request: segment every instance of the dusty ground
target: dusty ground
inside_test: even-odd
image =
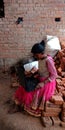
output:
[[[44,130],[42,129],[49,130],[65,130],[65,126],[62,127],[57,124],[56,124],[53,126],[49,124],[49,125],[46,126],[48,127],[43,127],[42,122],[41,124],[40,118],[36,118],[27,114],[23,112],[22,113],[10,114],[7,113],[9,106],[6,104],[5,103],[7,99],[11,97],[15,90],[16,89],[11,88],[10,85],[11,85],[10,76],[8,74],[4,74],[0,73],[0,130]]]

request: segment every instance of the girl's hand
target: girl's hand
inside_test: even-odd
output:
[[[39,70],[35,67],[34,66],[31,70],[31,74],[32,72],[33,74]]]
[[[31,73],[28,71],[23,72],[26,74],[24,75],[27,75]]]
[[[35,87],[37,88],[41,88],[44,87],[44,82],[42,82],[38,83],[39,84]]]

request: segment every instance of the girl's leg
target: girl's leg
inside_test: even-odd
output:
[[[32,109],[36,110],[38,108],[39,98],[39,90],[37,90],[33,98],[33,100],[31,104]]]
[[[39,109],[43,111],[43,110],[46,111],[46,103],[45,96],[43,95],[39,108]]]

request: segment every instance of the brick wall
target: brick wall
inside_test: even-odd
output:
[[[15,62],[19,59],[30,55],[30,50],[33,44],[42,40],[45,35],[55,35],[59,37],[60,39],[64,39],[65,37],[65,0],[4,0],[5,13],[5,17],[4,18],[0,18],[0,66],[3,65],[7,66],[9,63],[9,65]],[[23,17],[23,22],[17,25],[16,22],[18,18],[19,17]],[[56,21],[58,20],[59,17],[60,21]]]

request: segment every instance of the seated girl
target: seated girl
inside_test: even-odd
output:
[[[16,106],[20,106],[22,107],[23,105],[24,110],[28,112],[30,114],[37,117],[41,116],[42,109],[43,110],[45,110],[45,102],[49,100],[50,100],[50,99],[54,93],[56,86],[56,82],[57,72],[55,67],[54,62],[51,56],[45,54],[45,42],[43,41],[40,43],[38,43],[34,44],[31,50],[31,52],[36,59],[38,60],[39,64],[39,71],[38,69],[39,76],[38,74],[36,78],[39,80],[37,81],[39,81],[35,88],[33,90],[31,89],[31,91],[27,91],[25,87],[24,89],[24,86],[19,86],[19,88],[18,88],[13,96],[13,100],[15,104],[16,107],[14,108],[12,112],[16,112],[20,110],[18,109],[14,109],[19,107]],[[27,74],[26,71],[25,74]],[[29,87],[31,88],[31,86]]]

